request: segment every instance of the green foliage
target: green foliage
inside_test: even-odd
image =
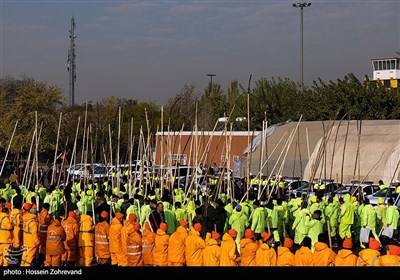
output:
[[[198,129],[200,130],[209,131],[213,130],[218,118],[226,116],[227,106],[227,97],[224,93],[220,85],[214,83],[206,88],[204,93],[199,100],[197,122],[198,120]]]
[[[194,127],[196,118],[196,107],[198,103],[198,97],[195,93],[196,86],[192,85],[185,85],[180,92],[173,98],[169,99],[169,100],[163,109],[163,131],[178,131],[182,129],[186,130],[190,130]]]
[[[33,132],[37,129],[40,140],[38,150],[54,149],[55,145],[54,138],[54,134],[57,133],[58,121],[58,113],[64,104],[61,88],[53,86],[49,86],[44,82],[35,82],[34,80],[25,78],[21,80],[16,80],[11,78],[1,79],[0,88],[0,108],[2,112],[2,120],[0,123],[0,131],[2,131],[0,138],[2,147],[4,148],[9,145],[14,128],[17,121],[18,123],[15,134],[10,147],[11,152],[25,151],[29,149],[31,145]]]

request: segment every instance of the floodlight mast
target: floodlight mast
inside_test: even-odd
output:
[[[293,7],[302,9],[301,10],[301,14],[300,33],[301,34],[300,39],[300,81],[301,91],[303,94],[304,86],[304,73],[303,52],[304,54],[303,47],[303,9],[306,7],[308,7],[312,4],[307,2],[303,2],[301,3],[296,3],[292,4]]]

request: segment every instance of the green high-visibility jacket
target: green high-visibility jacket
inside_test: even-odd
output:
[[[241,213],[242,211],[246,216],[247,217],[251,216],[250,215],[250,209],[246,202],[241,203],[240,204],[242,207]]]
[[[385,205],[379,204],[375,210],[376,210],[377,218],[377,223],[379,226],[379,230],[382,227],[384,222],[386,218],[386,213],[387,209]]]
[[[372,205],[368,204],[363,207],[361,218],[361,226],[365,226],[371,228],[371,229],[375,229],[376,227],[376,213],[374,208]]]
[[[151,211],[151,209],[149,205],[147,204],[143,204],[145,205],[142,205],[140,209],[141,219],[141,225],[143,226],[145,221],[146,221],[148,216]]]
[[[61,201],[62,196],[63,198],[63,193],[58,189],[54,189],[51,195],[52,199],[50,206],[50,213],[58,213],[58,211]]]
[[[46,188],[44,186],[40,186],[37,191],[38,194],[40,199],[40,201],[43,205],[44,198],[46,197]]]
[[[302,208],[304,209],[299,210],[295,220],[292,225],[292,229],[301,233],[302,234],[307,235],[308,231],[308,227],[307,229],[306,224],[310,219],[310,216],[309,218],[310,213],[308,209],[306,208]],[[297,242],[298,245],[299,243],[300,245],[301,239],[300,242]]]
[[[247,217],[246,216],[242,211],[238,212],[235,209],[229,219],[229,223],[231,226],[231,228],[236,230],[237,232],[237,236],[240,236],[238,237],[243,238],[245,229],[249,226],[249,222]]]
[[[340,209],[340,223],[347,224],[353,224],[354,222],[354,206],[350,201],[350,196],[349,194],[345,194],[343,198],[344,202],[341,206]]]
[[[338,216],[339,216],[337,203],[333,202],[331,203],[329,203],[325,208],[325,210],[324,212],[327,222],[328,220],[331,227],[336,227],[338,224]]]
[[[311,251],[314,252],[314,245],[318,240],[318,235],[322,233],[323,232],[323,228],[325,221],[323,218],[320,220],[313,219],[309,220],[306,220],[305,223],[305,227],[306,227],[308,232],[307,234],[311,239],[311,245],[312,243]]]
[[[309,207],[311,213],[314,213],[315,210],[321,210],[320,208],[320,204],[317,202],[313,202],[315,203],[311,203],[311,205]]]
[[[139,221],[139,217],[142,217],[140,216],[139,216],[139,212],[137,206],[135,205],[130,205],[126,210],[126,215],[125,219],[127,220],[129,219],[129,215],[131,214],[135,214],[137,218],[137,221]]]
[[[183,203],[185,196],[185,191],[180,188],[176,188],[178,189],[174,189],[174,200],[175,202],[179,202]]]
[[[85,195],[82,199],[82,212],[83,214],[87,214],[88,211],[93,211],[92,206],[93,197],[91,196]]]
[[[357,226],[360,227],[361,227],[362,221],[361,223],[362,219],[362,212],[365,205],[363,204],[362,204],[358,206],[355,211],[355,216],[354,216],[356,223]]]
[[[264,230],[265,232],[266,222],[266,213],[262,207],[258,207],[253,210],[251,221],[251,229],[256,233],[262,233]]]
[[[276,207],[273,207],[273,209],[268,209],[267,207],[267,217],[270,229],[271,228],[277,228],[278,226],[278,212]]]
[[[388,225],[390,225],[393,229],[397,229],[399,217],[399,212],[397,206],[393,205],[392,205],[387,208],[386,216],[386,220],[385,224]]]
[[[189,221],[188,215],[186,210],[181,208],[177,209],[175,209],[176,220],[179,221],[181,219],[186,220],[184,221]]]
[[[12,189],[11,184],[8,183],[7,182],[6,187],[3,191],[3,197],[6,198],[7,202],[10,202],[12,197],[13,193],[15,193],[15,191],[16,190]],[[22,187],[21,194],[23,195],[25,190],[27,189],[23,186]]]
[[[180,225],[178,224],[177,223],[176,216],[174,212],[168,209],[165,209],[164,207],[164,214],[166,222],[168,226],[168,228],[167,233],[170,235],[176,231],[176,228]]]

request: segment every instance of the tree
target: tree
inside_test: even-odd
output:
[[[168,130],[168,126],[171,131],[176,131],[181,130],[183,125],[184,129],[190,131],[193,127],[195,122],[196,112],[196,104],[199,98],[195,93],[196,86],[192,85],[185,85],[177,95],[173,98],[169,99],[167,103],[164,108],[164,122],[163,126],[164,130]]]
[[[209,86],[205,88],[204,94],[200,97],[198,105],[198,129],[206,131],[208,130],[212,130],[218,118],[225,116],[227,111],[227,97],[222,90],[220,84],[213,84],[211,87]]]
[[[38,130],[43,127],[40,135],[39,150],[44,151],[50,149],[54,149],[56,141],[55,135],[57,134],[59,112],[65,103],[61,88],[54,86],[50,86],[45,82],[37,82],[32,79],[26,78],[18,80],[9,77],[1,80],[0,85],[0,108],[2,112],[2,121],[0,124],[0,136],[2,149],[7,146],[17,120],[18,124],[15,135],[10,148],[11,152],[15,153],[28,150],[30,147],[32,136],[35,129],[35,115],[37,112],[38,120]]]

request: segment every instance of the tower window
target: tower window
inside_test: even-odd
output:
[[[391,80],[385,80],[383,81],[384,87],[390,88],[389,87],[391,86],[390,81]]]

